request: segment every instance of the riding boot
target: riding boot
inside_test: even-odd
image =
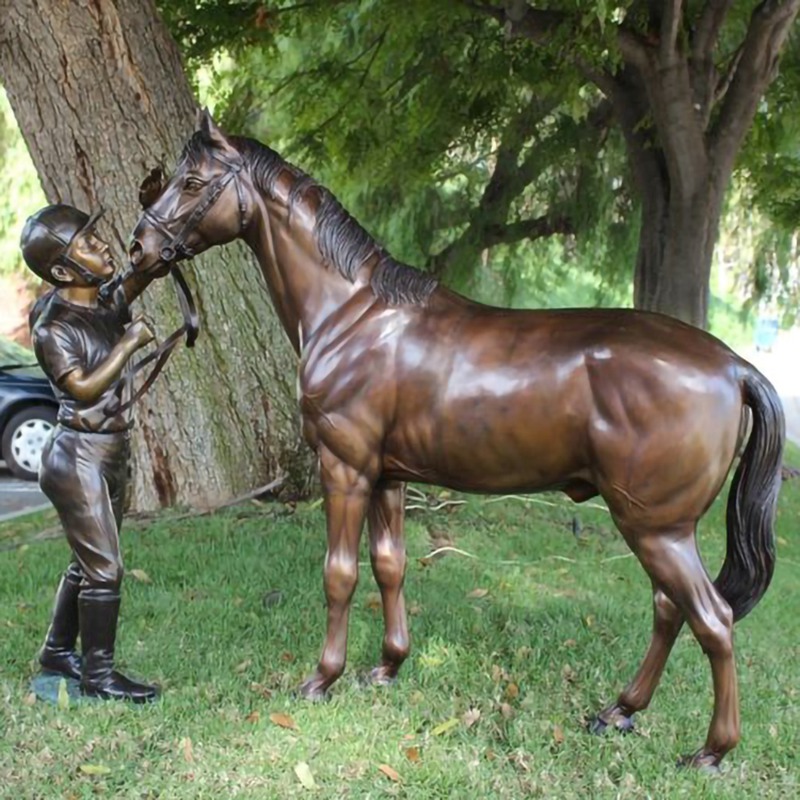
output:
[[[39,654],[39,662],[45,671],[80,680],[81,676],[81,659],[75,648],[79,629],[78,598],[82,576],[81,570],[77,563],[72,563],[64,573],[57,588],[51,620],[44,644]]]
[[[79,595],[80,626],[83,655],[83,668],[81,682],[81,694],[104,699],[127,700],[136,703],[145,703],[156,699],[159,692],[158,687],[136,682],[115,671],[113,665],[120,601],[120,595],[117,590],[98,588],[84,588]]]

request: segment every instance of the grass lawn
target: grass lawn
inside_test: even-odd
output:
[[[712,706],[710,667],[689,633],[681,634],[651,708],[639,716],[636,735],[593,737],[584,732],[584,719],[612,699],[634,672],[647,646],[651,622],[649,582],[600,508],[573,505],[559,495],[498,501],[473,497],[463,506],[409,512],[407,530],[410,563],[406,587],[413,651],[394,688],[364,688],[358,679],[378,660],[382,631],[380,604],[362,541],[362,578],[351,615],[348,669],[326,704],[308,704],[292,694],[318,658],[326,621],[320,575],[326,545],[320,504],[241,506],[213,516],[128,524],[122,535],[127,569],[117,661],[125,671],[162,683],[164,699],[149,707],[84,702],[64,708],[35,701],[29,687],[58,576],[69,558],[64,539],[20,543],[54,522],[46,514],[0,527],[0,692],[0,798],[290,798],[294,797],[411,798],[787,798],[800,796],[800,539],[800,478],[785,482],[778,515],[779,561],[773,586],[757,609],[737,627],[736,637],[744,738],[718,777],[675,769],[675,760],[703,744]],[[718,503],[704,522],[700,544],[712,574],[719,566],[724,545],[724,503]],[[423,564],[433,542],[448,538],[475,558],[453,553]],[[800,467],[797,449],[788,461]]]

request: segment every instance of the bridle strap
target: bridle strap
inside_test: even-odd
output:
[[[192,211],[177,234],[173,235],[169,232],[166,221],[149,209],[145,209],[143,215],[152,226],[167,239],[167,243],[161,249],[159,255],[161,262],[170,263],[180,259],[191,259],[195,255],[185,244],[189,236],[216,203],[228,184],[233,181],[236,187],[240,219],[240,233],[244,230],[246,210],[243,192],[239,175],[243,167],[243,161],[232,162],[213,154],[211,157],[227,167],[226,171],[211,183],[204,197]]]
[[[165,365],[176,346],[185,335],[187,347],[193,347],[199,331],[199,324],[197,310],[190,290],[178,266],[173,264],[170,271],[175,283],[178,300],[185,322],[152,351],[142,358],[113,385],[113,392],[103,409],[105,416],[114,416],[125,412],[135,404],[151,387]],[[142,385],[127,401],[121,402],[126,391],[132,391],[133,379],[154,361],[154,366]]]
[[[96,275],[65,253],[57,258],[55,263],[69,268],[75,272],[90,286],[99,286],[106,283],[106,278]]]

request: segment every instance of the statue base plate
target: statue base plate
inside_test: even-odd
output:
[[[66,677],[55,673],[45,672],[40,672],[32,678],[30,688],[38,700],[54,705],[59,705],[59,695],[61,695],[61,706],[66,702],[64,698],[68,698],[68,705],[93,702],[95,699],[81,695],[79,681],[73,678]],[[64,688],[60,690],[60,685],[63,680]]]

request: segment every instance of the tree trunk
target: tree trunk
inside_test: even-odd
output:
[[[87,210],[102,206],[108,210],[98,229],[114,246],[119,264],[123,264],[128,235],[138,216],[137,188],[144,174],[160,160],[173,161],[194,128],[195,104],[175,45],[150,0],[16,1],[0,17],[0,76],[50,202],[68,202]],[[131,487],[133,508],[143,510],[177,504],[195,506],[212,505],[285,473],[297,487],[306,483],[310,458],[299,436],[294,386],[296,362],[272,308],[258,268],[243,246],[216,250],[186,272],[200,309],[202,332],[194,351],[178,350],[162,376],[137,408],[133,447],[135,470]],[[171,285],[163,280],[153,285],[138,303],[154,320],[162,337],[180,322]]]
[[[721,202],[711,191],[705,192],[698,197],[682,202],[664,196],[655,190],[642,197],[641,225],[634,281],[634,304],[636,308],[668,314],[701,328],[707,327],[710,273],[721,213]]]

